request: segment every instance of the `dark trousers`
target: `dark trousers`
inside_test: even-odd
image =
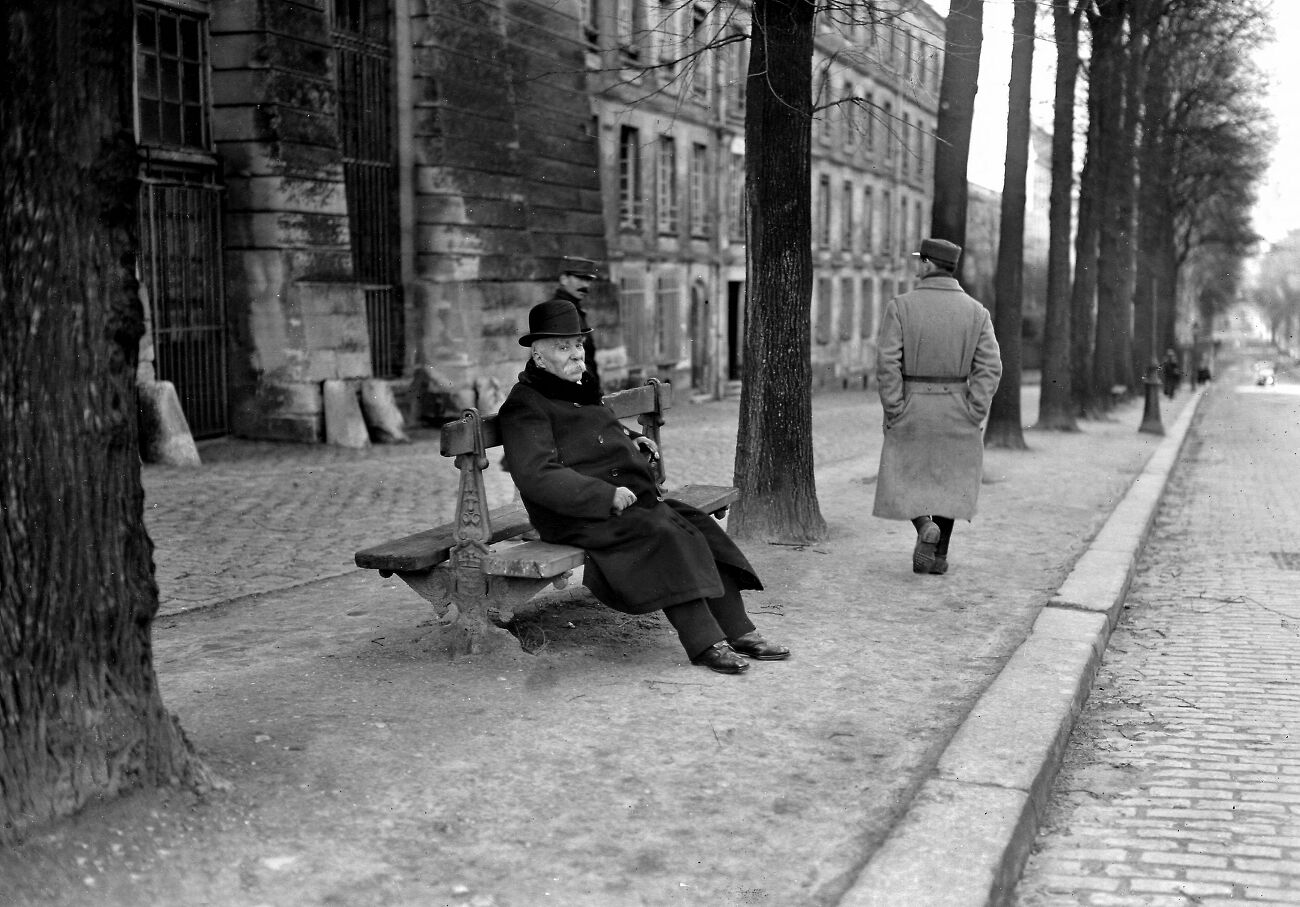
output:
[[[723,594],[717,598],[703,599],[664,608],[664,614],[677,632],[683,648],[689,657],[694,658],[717,642],[738,637],[754,630],[755,626],[746,613],[740,590],[726,568],[719,566],[724,588]]]
[[[941,557],[947,557],[949,543],[955,522],[953,518],[938,516],[922,516],[913,518],[912,522],[918,532],[925,521],[930,520],[936,524],[940,531],[940,539],[936,548],[936,556]]]

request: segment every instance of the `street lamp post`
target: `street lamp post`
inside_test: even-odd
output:
[[[1161,419],[1159,400],[1162,384],[1160,373],[1160,366],[1157,354],[1157,297],[1152,286],[1152,291],[1148,296],[1151,308],[1150,361],[1143,383],[1145,390],[1143,418],[1138,432],[1160,435],[1165,434]]]

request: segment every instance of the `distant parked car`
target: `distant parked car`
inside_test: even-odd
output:
[[[1275,368],[1273,364],[1268,362],[1261,362],[1256,365],[1255,370],[1255,384],[1258,386],[1271,386],[1275,384]]]

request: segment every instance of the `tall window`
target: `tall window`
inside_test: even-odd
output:
[[[860,299],[861,311],[859,323],[859,336],[864,339],[870,339],[874,334],[875,301],[874,292],[874,282],[870,277],[861,279],[861,286]]]
[[[183,11],[141,6],[136,15],[137,39],[137,100],[139,115],[139,140],[142,144],[180,146],[208,150],[210,145],[206,110],[207,96],[204,21]]]
[[[883,254],[891,257],[894,253],[893,205],[892,194],[890,190],[884,190],[882,194],[882,212],[884,220],[882,226]]]
[[[579,20],[582,39],[588,44],[593,46],[598,43],[600,34],[599,19],[601,4],[600,0],[579,0]]]
[[[831,239],[831,198],[830,175],[821,175],[818,182],[817,205],[817,214],[818,222],[816,239],[819,247],[824,248],[829,248]]]
[[[885,152],[886,160],[891,161],[894,159],[896,151],[896,141],[894,137],[895,127],[892,104],[891,102],[886,102],[883,106],[883,115],[885,134]]]
[[[851,150],[855,146],[857,139],[858,107],[853,101],[855,89],[851,83],[845,83],[842,96],[841,115],[844,125],[844,147]]]
[[[666,78],[675,78],[678,74],[681,51],[679,25],[679,7],[676,0],[659,0],[658,7],[657,21],[654,25],[655,41],[657,48],[657,63],[662,67],[661,71]],[[635,0],[626,0],[626,2],[635,2]]]
[[[854,221],[854,187],[851,181],[845,180],[842,186],[841,211],[841,239],[840,246],[846,252],[852,253],[853,248],[855,228]]]
[[[875,254],[874,217],[874,195],[872,187],[868,186],[864,190],[863,196],[862,225],[862,249],[865,254]]]
[[[827,277],[821,277],[816,280],[814,339],[820,345],[829,344],[833,335],[833,287],[832,280]]]
[[[677,233],[679,212],[676,145],[674,137],[661,135],[659,142],[657,164],[656,222],[658,231],[662,234]]]
[[[619,229],[630,230],[641,230],[644,225],[644,203],[641,170],[641,149],[639,131],[635,127],[623,126],[620,131],[619,152]]]
[[[691,92],[698,97],[707,97],[712,83],[712,56],[706,49],[710,39],[708,32],[708,13],[706,7],[698,5],[691,8],[691,27],[689,37],[691,84]]]
[[[911,139],[911,125],[909,116],[904,114],[902,118],[901,137],[902,144],[901,167],[901,172],[904,177],[908,174],[911,163],[911,155],[910,151]]]
[[[922,204],[920,200],[916,200],[914,204],[914,229],[915,229],[913,249],[919,249],[921,240],[924,236],[924,229],[922,216],[923,212]]]
[[[874,108],[874,96],[871,92],[865,96],[866,116],[866,144],[868,152],[874,152],[876,145],[876,112]]]
[[[833,108],[824,108],[817,115],[817,131],[819,139],[823,144],[831,142],[832,128],[831,115]],[[823,74],[820,80],[817,95],[814,101],[814,107],[828,104],[831,99],[831,90],[828,76]]]
[[[855,309],[854,298],[855,283],[854,278],[846,276],[841,278],[839,337],[840,341],[849,341],[853,338],[852,313]]]
[[[908,212],[909,212],[908,202],[906,198],[900,198],[900,218],[899,247],[896,254],[903,255],[907,250],[901,247],[906,245],[910,239],[909,222]]]
[[[728,103],[728,111],[734,116],[744,116],[748,59],[746,50],[748,46],[747,41],[735,41],[725,48],[726,81],[730,96]],[[744,33],[737,29],[732,31],[729,36],[734,38]]]
[[[745,158],[743,154],[732,152],[730,156],[731,164],[731,173],[729,225],[730,238],[734,242],[744,242],[747,229],[746,183]]]
[[[616,32],[619,49],[626,56],[634,59],[639,56],[640,49],[639,44],[645,32],[644,9],[641,0],[615,0]],[[598,0],[587,0],[595,6]]]
[[[711,223],[708,189],[712,182],[709,177],[709,147],[701,143],[693,143],[690,164],[690,232],[693,237],[707,237]]]
[[[680,304],[680,288],[677,272],[668,269],[659,275],[656,286],[656,302],[653,327],[654,347],[654,357],[657,362],[670,362],[679,358],[678,327]]]

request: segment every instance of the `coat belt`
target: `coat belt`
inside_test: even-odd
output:
[[[903,380],[907,382],[942,384],[957,383],[963,383],[967,381],[967,376],[928,376],[904,375]]]

